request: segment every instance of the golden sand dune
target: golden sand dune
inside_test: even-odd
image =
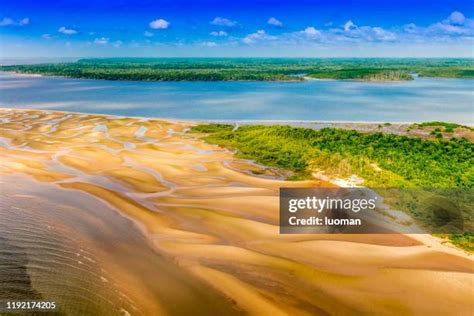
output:
[[[278,192],[280,187],[313,187],[331,185],[320,181],[285,182],[279,172],[247,161],[235,159],[231,152],[205,143],[186,132],[191,123],[36,111],[1,110],[0,172],[5,200],[1,210],[18,222],[18,234],[39,235],[49,226],[72,238],[70,249],[87,248],[91,261],[82,281],[94,284],[93,271],[98,270],[104,274],[93,289],[113,307],[106,311],[94,306],[83,292],[87,287],[74,289],[73,293],[94,311],[103,314],[163,314],[180,315],[201,314],[302,315],[473,315],[474,264],[470,257],[433,241],[432,237],[397,235],[280,235],[278,224]],[[80,314],[80,306],[68,310],[65,294],[58,294],[59,285],[47,284],[41,272],[26,264],[31,280],[31,288],[44,296],[55,296],[71,314]],[[32,218],[45,217],[49,224],[23,227],[19,218],[29,213]],[[57,271],[57,278],[71,278],[77,270]],[[61,257],[64,261],[72,255],[66,252]],[[35,261],[33,249],[29,254]],[[25,243],[25,236],[17,241]]]

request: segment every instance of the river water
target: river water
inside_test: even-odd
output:
[[[8,73],[0,73],[0,107],[55,110],[133,116],[205,120],[297,120],[391,122],[415,122],[436,120],[472,124],[474,103],[474,80],[418,78],[412,81],[385,83],[346,81],[313,80],[302,82],[159,82],[113,81],[19,75]]]

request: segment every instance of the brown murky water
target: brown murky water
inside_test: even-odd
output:
[[[397,235],[279,235],[278,230],[278,189],[285,186],[311,187],[329,184],[316,181],[285,182],[276,171],[245,161],[235,159],[230,152],[205,143],[186,133],[189,123],[35,111],[0,110],[0,298],[56,300],[62,313],[69,315],[304,315],[359,314],[398,315],[445,314],[469,315],[474,307],[470,295],[473,288],[473,259],[439,245],[428,244],[413,236]]]

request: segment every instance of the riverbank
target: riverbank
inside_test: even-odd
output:
[[[184,314],[185,310],[171,310],[172,306],[186,306],[198,312],[233,313],[292,315],[313,315],[330,313],[391,314],[468,314],[474,307],[470,298],[474,272],[471,258],[439,243],[434,248],[428,241],[409,235],[280,235],[278,225],[278,192],[280,187],[315,187],[332,185],[322,180],[284,181],[277,170],[235,157],[230,151],[203,141],[187,132],[196,124],[191,122],[39,111],[1,109],[0,175],[2,180],[2,192],[9,197],[6,204],[9,214],[24,214],[15,208],[49,217],[48,225],[54,230],[67,231],[79,246],[83,240],[95,268],[107,271],[106,280],[112,280],[137,309],[125,308],[132,314]],[[148,257],[146,247],[152,247],[159,256],[160,269],[171,277],[164,279],[152,267],[156,259]],[[44,275],[32,275],[32,287],[45,295]],[[26,249],[37,247],[33,232],[27,241],[18,237]],[[108,287],[97,289],[97,294],[112,295]],[[130,256],[119,256],[120,251],[134,249]],[[48,226],[36,225],[27,229],[35,232]],[[57,299],[67,308],[66,293]],[[55,278],[67,280],[61,271]],[[75,250],[64,256],[76,257]],[[39,195],[43,197],[38,207],[36,200]],[[105,236],[99,240],[95,237],[99,232]],[[121,234],[121,243],[113,242]],[[140,231],[142,239],[132,232]]]
[[[471,127],[441,122],[431,122],[411,125],[400,131],[406,134],[383,133],[379,127],[376,132],[367,130],[367,124],[360,126],[356,124],[342,124],[321,128],[308,123],[309,127],[296,127],[285,125],[261,125],[255,124],[239,125],[212,124],[195,126],[191,130],[208,142],[233,150],[237,157],[255,160],[263,164],[292,171],[291,179],[309,179],[316,178],[344,187],[365,186],[371,188],[427,188],[428,190],[436,188],[472,190],[474,182],[474,162],[471,153],[474,148],[472,140],[474,132]],[[464,231],[449,230],[452,234],[447,236],[456,245],[470,252],[474,251],[474,240],[471,232],[474,227],[472,199],[468,198],[456,207],[462,215],[464,226]],[[396,198],[391,206],[408,213],[430,232],[441,232],[430,211],[414,207],[421,196],[428,193],[416,192],[412,197]],[[453,191],[442,193],[446,199],[453,195]],[[362,133],[354,129],[358,126],[364,128]],[[421,130],[425,133],[422,137],[416,136]]]
[[[363,133],[380,133],[407,136],[425,139],[443,139],[448,140],[452,138],[458,139],[465,138],[474,143],[474,125],[465,125],[453,123],[439,122],[365,122],[361,121],[357,122],[345,121],[321,121],[287,120],[198,120],[199,123],[208,124],[230,124],[234,126],[234,129],[247,125],[252,126],[258,125],[269,126],[289,126],[299,128],[307,128],[316,130],[320,130],[326,128],[331,128],[349,130],[354,130]],[[452,125],[446,129],[446,124]]]

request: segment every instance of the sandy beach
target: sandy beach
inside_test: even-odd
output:
[[[313,187],[334,185],[321,180],[285,181],[279,171],[235,158],[230,151],[208,144],[186,131],[195,123],[45,111],[0,109],[0,217],[8,219],[9,225],[0,223],[0,243],[3,237],[9,247],[22,250],[28,260],[22,261],[30,290],[42,297],[56,299],[65,311],[78,314],[91,311],[103,314],[158,315],[218,314],[281,315],[473,315],[474,265],[471,256],[440,243],[430,236],[388,235],[279,235],[278,191],[282,187]],[[69,288],[66,282],[77,278],[76,287]],[[51,263],[46,258],[50,251],[55,253]],[[99,297],[101,304],[94,303],[92,297]]]

